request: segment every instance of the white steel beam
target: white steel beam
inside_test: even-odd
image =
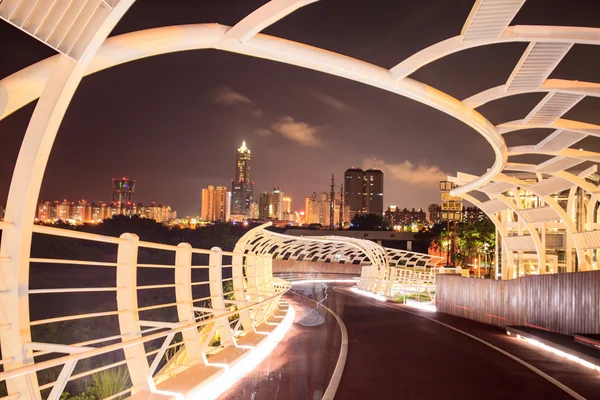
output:
[[[477,47],[494,44],[516,42],[558,43],[600,45],[600,29],[596,28],[556,26],[548,26],[519,25],[507,27],[499,38],[470,40],[464,42],[462,34],[437,43],[422,50],[405,59],[390,70],[394,80],[400,80],[409,76],[420,68],[446,56],[462,51]]]
[[[514,88],[509,92],[506,84],[500,85],[486,90],[469,97],[462,101],[470,108],[477,108],[489,102],[510,96],[530,93],[543,92],[570,93],[570,94],[594,97],[600,97],[600,83],[575,81],[559,79],[546,79],[539,88],[522,88],[518,89]]]
[[[225,36],[225,41],[232,40],[243,43],[264,29],[300,8],[319,0],[271,0],[247,16],[238,23],[228,30]]]

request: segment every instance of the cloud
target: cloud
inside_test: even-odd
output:
[[[248,97],[240,93],[235,91],[229,87],[225,86],[217,88],[214,92],[214,96],[213,98],[215,102],[226,105],[235,105],[250,106],[254,106],[255,103]]]
[[[338,99],[332,96],[317,89],[311,88],[306,88],[307,92],[312,96],[321,102],[339,111],[350,111],[352,110],[350,106]]]
[[[248,110],[254,117],[259,118],[262,116],[262,110],[258,108],[255,102],[244,94],[237,92],[231,88],[226,86],[221,86],[216,89],[213,93],[213,100],[218,103],[223,105],[239,107]]]
[[[290,140],[294,141],[304,146],[314,147],[319,146],[323,143],[321,141],[317,136],[318,131],[324,127],[317,127],[301,121],[295,121],[291,116],[283,116],[271,126],[274,132],[278,133]]]
[[[377,160],[375,165],[379,168],[389,177],[393,180],[410,184],[426,185],[436,183],[441,180],[446,180],[447,176],[438,166],[432,165],[428,165],[425,161],[421,161],[415,164],[408,160],[406,160],[400,163],[387,163],[382,160]],[[365,159],[362,166],[369,167],[373,165],[373,159]]]
[[[262,128],[258,128],[260,129],[256,129],[255,132],[257,134],[260,136],[271,136],[274,134],[270,130]]]

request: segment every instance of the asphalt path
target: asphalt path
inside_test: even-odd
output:
[[[374,300],[356,295],[348,290],[348,285],[330,284],[326,296],[321,296],[316,289],[313,297],[339,315],[348,332],[348,353],[343,373],[335,399],[544,399],[600,399],[600,374],[509,337],[499,328],[439,313],[420,312],[408,307]],[[249,375],[230,389],[222,399],[308,399],[313,400],[322,398],[333,372],[340,349],[340,329],[332,315],[305,298],[291,293],[287,298],[296,311],[296,322],[282,343]]]

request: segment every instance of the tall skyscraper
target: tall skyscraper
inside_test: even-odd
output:
[[[364,172],[365,190],[365,201],[364,206],[365,212],[383,215],[383,171],[376,169],[369,169]]]
[[[350,218],[357,214],[364,214],[373,213],[383,215],[383,171],[375,169],[368,169],[367,171],[357,168],[346,169],[344,180],[344,206],[348,207],[350,211]]]
[[[249,214],[250,205],[253,198],[253,183],[251,179],[251,153],[244,141],[239,149],[237,149],[236,158],[236,166],[235,179],[232,183],[232,190],[231,213],[232,219],[241,219],[247,217]]]
[[[202,203],[201,218],[205,221],[223,221],[227,220],[226,210],[227,196],[227,188],[224,186],[219,186],[215,187],[209,184],[208,188],[202,190]]]
[[[283,202],[284,194],[280,189],[279,187],[275,187],[273,191],[273,204],[275,219],[280,220],[284,219],[283,218]]]
[[[361,169],[353,167],[345,171],[344,180],[344,203],[350,210],[350,218],[359,213],[364,213],[364,199],[365,195],[364,184],[364,171]]]

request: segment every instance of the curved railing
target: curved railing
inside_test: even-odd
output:
[[[31,317],[25,313],[18,315],[21,321],[9,321],[30,328],[33,340],[24,344],[24,366],[0,372],[0,383],[26,377],[29,398],[58,399],[64,391],[78,390],[110,371],[124,375],[126,384],[120,390],[105,397],[110,399],[137,393],[142,397],[150,393],[184,394],[199,390],[203,398],[210,398],[227,386],[222,383],[235,378],[223,373],[250,358],[259,356],[258,346],[270,339],[273,331],[282,328],[282,321],[288,310],[281,297],[291,286],[288,282],[271,276],[271,257],[223,251],[216,246],[209,250],[193,248],[185,242],[176,246],[142,241],[134,234],[125,233],[118,237],[103,236],[72,230],[35,225],[34,230],[34,246],[29,261],[31,265],[31,282],[18,290],[20,298],[31,303]],[[68,254],[64,259],[39,253],[46,247],[37,241],[50,244],[52,254]],[[178,378],[185,371],[196,377],[192,382],[182,383]],[[1,222],[0,229],[11,229],[11,224]],[[11,359],[2,359],[3,366],[10,363]]]

